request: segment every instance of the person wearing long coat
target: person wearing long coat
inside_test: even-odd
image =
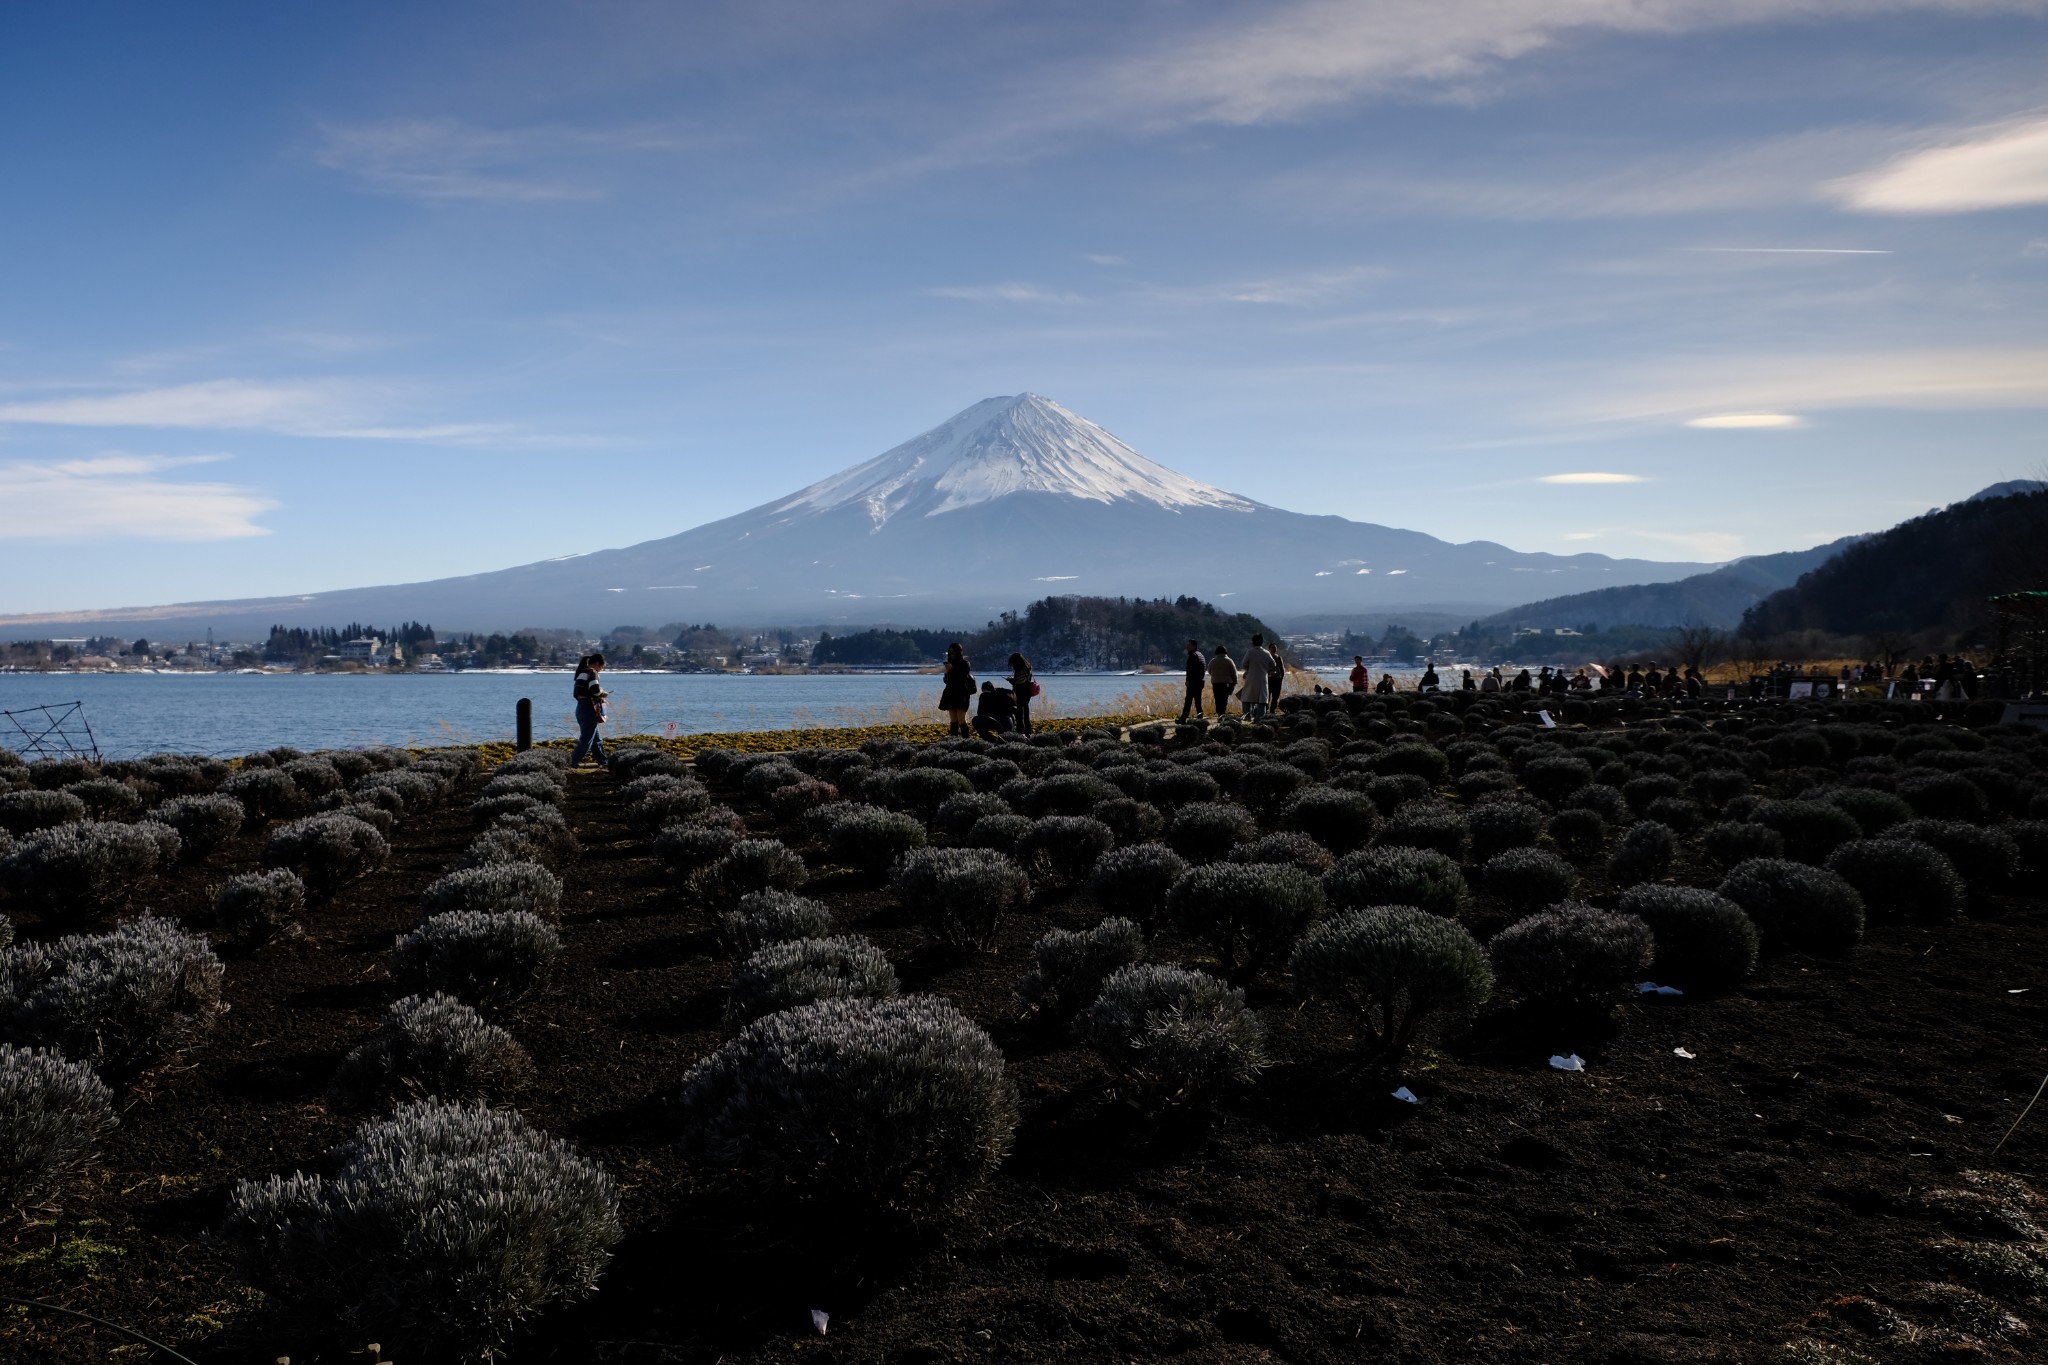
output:
[[[949,734],[953,737],[972,737],[973,731],[968,719],[968,712],[975,696],[976,688],[969,661],[958,641],[948,645],[939,708],[947,714],[950,725]]]
[[[1262,717],[1267,710],[1268,689],[1274,664],[1272,656],[1264,649],[1263,635],[1254,634],[1252,644],[1243,664],[1241,694],[1246,718]]]

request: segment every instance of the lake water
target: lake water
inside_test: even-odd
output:
[[[104,756],[118,758],[167,751],[231,756],[286,744],[306,749],[392,744],[437,745],[513,738],[517,700],[532,698],[536,739],[573,737],[575,730],[567,669],[542,673],[470,672],[443,675],[155,674],[0,673],[0,712],[83,702],[83,714]],[[939,720],[937,676],[904,674],[757,676],[613,672],[606,674],[613,701],[608,733],[694,733]],[[1140,688],[1179,685],[1174,675],[1042,674],[1038,717],[1107,713]],[[0,716],[0,747],[24,747],[13,721]]]

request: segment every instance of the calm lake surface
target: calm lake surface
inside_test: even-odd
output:
[[[306,749],[393,744],[436,745],[513,738],[517,700],[532,698],[537,740],[575,735],[567,669],[540,673],[474,672],[440,675],[353,676],[220,674],[0,674],[0,712],[78,702],[104,756],[121,759],[164,750],[230,756],[286,744]],[[760,730],[941,720],[936,675],[881,674],[769,676],[612,672],[606,675],[613,699],[608,735]],[[1041,674],[1040,718],[1109,712],[1120,697],[1162,684],[1177,690],[1176,675]],[[13,721],[0,716],[0,747],[24,747]]]

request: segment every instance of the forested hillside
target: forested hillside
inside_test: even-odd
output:
[[[2048,587],[2048,491],[1962,501],[1866,538],[1753,607],[1744,617],[1743,634],[1760,639],[1810,629],[1851,636],[1944,629],[1967,631],[1987,621],[1987,598],[2001,592]]]
[[[1047,597],[1018,612],[1006,612],[977,632],[874,629],[838,637],[822,636],[811,659],[814,664],[868,665],[937,663],[949,642],[957,639],[984,669],[1000,663],[1012,652],[1023,652],[1040,669],[1130,669],[1152,664],[1172,667],[1182,659],[1187,638],[1199,639],[1205,653],[1222,642],[1241,655],[1254,632],[1276,640],[1279,634],[1255,616],[1243,613],[1225,614],[1213,605],[1188,596],[1170,600],[1091,597]]]

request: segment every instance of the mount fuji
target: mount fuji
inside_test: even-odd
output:
[[[881,623],[936,626],[970,623],[1050,594],[1197,597],[1271,615],[1437,610],[1483,614],[1537,598],[1682,578],[1711,565],[1521,553],[1487,541],[1454,544],[1421,533],[1272,507],[1187,477],[1142,455],[1107,431],[1046,398],[1031,393],[986,399],[885,454],[760,507],[659,540],[463,577],[288,597],[11,618],[0,624],[63,623],[114,628],[208,627],[244,635],[272,625],[419,619],[445,631],[564,626],[600,631],[616,625],[711,620],[734,625]]]

